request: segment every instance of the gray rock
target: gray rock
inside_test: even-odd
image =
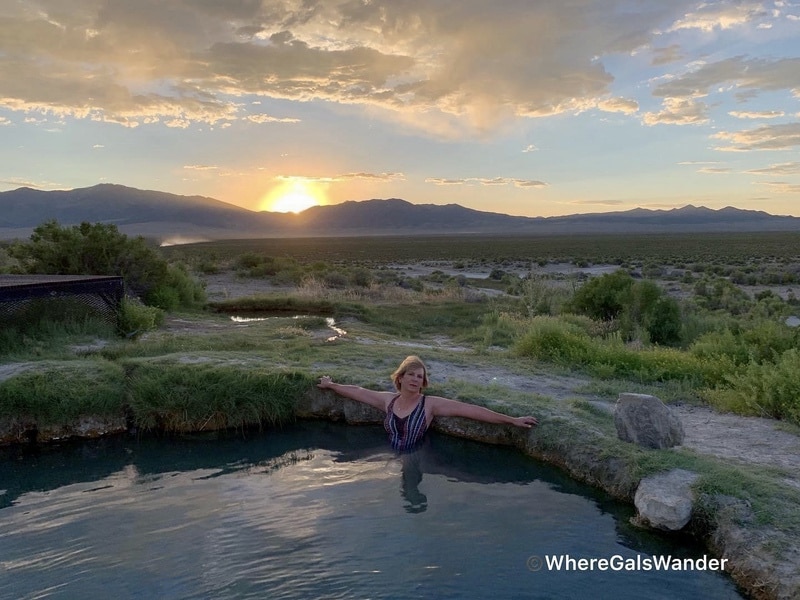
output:
[[[674,470],[645,478],[640,482],[634,497],[634,503],[638,512],[638,521],[655,528],[671,531],[677,531],[683,528],[691,519],[694,496],[690,486],[696,481],[698,474],[679,469]]]
[[[615,407],[614,420],[618,437],[624,441],[636,443],[647,448],[656,449],[672,447],[682,443],[684,438],[684,430],[679,418],[659,399],[653,396],[644,394],[620,393]]]

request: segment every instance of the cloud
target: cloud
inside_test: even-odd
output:
[[[769,14],[764,8],[761,1],[752,1],[738,2],[719,1],[715,2],[703,2],[693,11],[688,13],[676,22],[667,30],[672,32],[684,29],[699,29],[706,32],[710,32],[716,29],[729,29],[756,21],[768,16]]]
[[[785,115],[784,111],[773,110],[771,111],[730,111],[728,114],[737,118],[744,119],[769,119],[782,117]]]
[[[697,170],[698,173],[709,174],[724,174],[732,172],[731,168],[719,167],[703,167]]]
[[[444,178],[425,178],[425,182],[440,186],[451,185],[466,185],[477,184],[483,186],[506,186],[510,185],[521,188],[536,188],[545,187],[549,184],[538,180],[527,180],[515,178],[500,177],[490,178],[475,178],[448,179]]]
[[[212,171],[219,170],[219,167],[215,165],[184,165],[184,169],[188,170],[201,171]]]
[[[347,173],[334,176],[332,180],[337,182],[341,181],[362,180],[385,182],[400,181],[405,180],[405,175],[399,172],[379,173],[355,172],[357,173]]]
[[[634,100],[619,98],[611,98],[600,101],[597,106],[602,111],[616,113],[622,113],[627,115],[636,113],[639,108],[639,104]]]
[[[465,184],[468,181],[464,179],[431,178],[426,178],[424,183],[430,183],[438,186],[461,185]]]
[[[524,153],[529,153],[533,152],[538,151],[538,149],[535,145],[531,144],[529,144],[521,151]]]
[[[764,126],[740,132],[721,132],[714,134],[712,138],[729,141],[732,145],[715,148],[718,150],[727,151],[772,150],[785,150],[800,145],[800,122],[768,126]]]
[[[570,202],[571,205],[587,205],[610,206],[619,206],[625,204],[625,201],[621,200],[613,200],[611,199],[607,200],[599,199],[597,200],[583,200]]]
[[[689,99],[707,96],[712,89],[723,88],[733,86],[744,93],[751,92],[789,90],[800,90],[800,58],[785,58],[774,60],[758,58],[747,58],[739,56],[709,63],[703,63],[683,75],[676,76],[658,85],[652,92],[656,97]]]
[[[398,172],[370,173],[368,172],[354,172],[352,173],[347,173],[330,176],[309,176],[279,175],[275,177],[276,180],[289,181],[295,181],[299,180],[307,182],[326,183],[332,183],[359,180],[363,180],[379,182],[386,182],[401,181],[405,180],[405,174]]]
[[[626,113],[634,111],[633,100],[607,101],[614,78],[604,65],[603,57],[628,53],[651,43],[658,28],[687,19],[695,0],[672,0],[668,3],[644,3],[631,12],[628,0],[531,3],[521,0],[492,3],[461,0],[423,1],[272,0],[268,1],[123,0],[36,0],[7,4],[0,25],[0,106],[11,110],[135,126],[155,123],[184,129],[194,123],[222,124],[239,120],[265,122],[243,111],[242,97],[332,102],[362,107],[404,124],[419,124],[419,130],[450,136],[488,135],[510,120],[584,111],[594,107]]]
[[[288,123],[292,124],[301,122],[301,119],[295,118],[279,118],[264,114],[259,114],[255,115],[249,115],[245,117],[248,121],[256,123]]]
[[[659,112],[648,112],[643,115],[643,122],[647,125],[667,124],[678,125],[692,125],[703,124],[709,121],[708,112],[708,107],[704,102],[687,99],[673,98],[665,98],[663,101],[663,110]]]
[[[784,182],[756,182],[760,185],[768,187],[772,192],[782,194],[786,193],[789,194],[795,194],[800,193],[800,184],[795,184]]]
[[[758,169],[753,169],[746,171],[746,173],[753,174],[776,175],[789,175],[800,174],[800,162],[788,162],[786,163],[781,163]]]
[[[59,184],[51,182],[35,182],[19,178],[10,178],[6,179],[0,180],[0,185],[6,186],[10,186],[14,188],[25,187],[36,189],[63,189],[63,186]]]

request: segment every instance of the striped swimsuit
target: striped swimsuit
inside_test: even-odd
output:
[[[398,395],[391,400],[387,408],[387,414],[383,424],[389,436],[392,449],[403,451],[412,449],[417,443],[421,441],[427,429],[427,420],[425,410],[425,395],[421,398],[412,412],[404,418],[397,417],[394,413],[393,408]]]

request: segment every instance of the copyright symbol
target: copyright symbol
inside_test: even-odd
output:
[[[526,562],[527,567],[530,571],[535,572],[540,571],[543,565],[543,562],[540,556],[536,555],[531,555],[533,556],[529,556]]]

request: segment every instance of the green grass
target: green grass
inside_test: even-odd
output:
[[[32,419],[42,426],[52,426],[70,422],[82,416],[119,416],[123,414],[126,397],[124,369],[118,364],[96,359],[63,361],[43,361],[37,364],[35,370],[25,371],[0,383],[0,417]]]
[[[293,418],[295,400],[313,384],[309,375],[294,371],[284,372],[250,366],[140,362],[126,363],[129,381],[130,407],[139,426],[148,429],[178,431],[244,427],[256,425],[273,425]]]
[[[116,337],[115,325],[93,316],[82,315],[74,317],[60,318],[44,318],[21,322],[17,321],[0,323],[0,361],[59,359],[67,356],[71,353],[69,346],[89,343],[97,339],[112,339]]]

